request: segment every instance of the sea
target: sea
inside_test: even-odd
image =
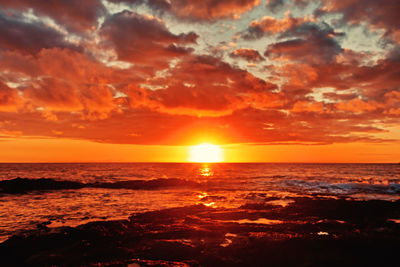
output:
[[[194,163],[37,163],[33,164],[21,163],[1,163],[0,168],[0,184],[7,180],[28,183],[24,190],[9,192],[0,187],[0,243],[13,235],[36,229],[42,225],[48,227],[75,226],[93,221],[100,221],[126,219],[134,213],[200,204],[212,207],[236,208],[244,204],[262,202],[268,199],[276,205],[286,206],[293,196],[319,196],[360,200],[370,200],[375,199],[393,201],[400,200],[400,164],[311,164],[289,163],[214,163],[210,164]],[[73,186],[40,187],[41,183],[50,182],[66,181],[73,182]]]

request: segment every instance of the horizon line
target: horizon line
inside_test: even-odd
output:
[[[40,162],[29,161],[25,162],[0,162],[0,164],[400,164],[400,160],[399,162],[283,162],[285,161],[279,162],[266,162],[268,161],[262,162],[255,161],[239,162],[241,161],[233,162],[191,162],[183,161],[179,162],[179,161],[175,162],[157,161],[152,162],[152,161],[105,161],[87,161],[67,162],[63,161],[57,162]]]

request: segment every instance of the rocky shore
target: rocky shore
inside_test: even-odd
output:
[[[242,207],[229,209],[208,207],[202,204],[134,214],[127,220],[94,222],[74,227],[48,228],[45,224],[39,225],[37,230],[14,236],[0,244],[0,254],[3,266],[187,266],[395,266],[399,265],[398,252],[400,241],[400,201],[393,202],[380,200],[360,201],[341,198],[337,199],[318,197],[290,197],[290,204],[286,206],[272,205],[274,199],[268,199],[263,203],[244,204]]]

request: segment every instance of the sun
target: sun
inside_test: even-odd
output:
[[[223,161],[223,151],[221,147],[220,146],[207,143],[203,143],[201,144],[189,147],[189,157],[188,161],[193,162],[206,163],[219,162]]]

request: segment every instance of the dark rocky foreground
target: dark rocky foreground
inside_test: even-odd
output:
[[[376,201],[358,201],[314,197],[316,198],[292,198],[293,203],[285,207],[271,205],[267,202],[259,204],[247,204],[237,209],[214,208],[198,205],[134,214],[128,220],[93,222],[73,228],[47,228],[44,224],[38,230],[25,235],[15,236],[0,244],[1,266],[236,266],[400,266],[400,261],[398,253],[400,246],[400,225],[391,219],[400,219],[400,202]]]

